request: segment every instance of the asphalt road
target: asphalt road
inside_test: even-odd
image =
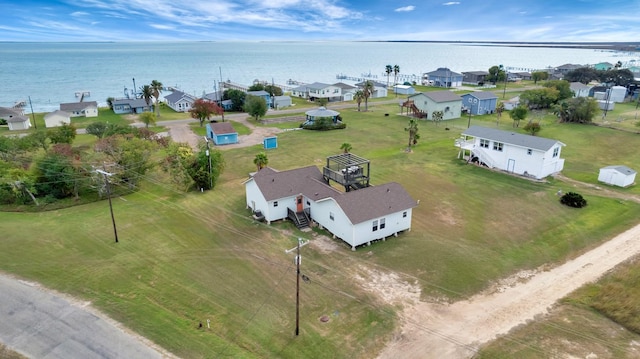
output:
[[[103,358],[125,358],[130,359],[141,358],[148,359],[169,357],[171,356],[151,347],[153,344],[127,331],[112,320],[92,309],[85,303],[74,302],[45,289],[34,283],[22,281],[0,274],[0,341],[14,351],[31,358],[54,359],[80,358],[84,359]]]

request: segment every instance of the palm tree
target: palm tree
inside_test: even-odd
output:
[[[257,167],[258,171],[265,167],[268,163],[268,159],[266,154],[265,152],[261,152],[257,154],[254,159],[253,162]]]
[[[389,79],[390,75],[393,71],[393,67],[390,65],[386,65],[385,70],[385,72],[387,76],[387,88],[389,85]]]
[[[400,69],[399,65],[394,65],[393,69],[394,77],[394,84],[397,84],[397,78],[400,73]]]
[[[152,80],[151,85],[152,93],[155,98],[156,116],[160,118],[159,103],[159,97],[162,92],[163,84],[160,82],[156,80]]]
[[[499,102],[496,108],[497,120],[496,125],[499,125],[499,122],[502,114],[505,109],[505,107],[504,102]]]
[[[358,111],[360,111],[360,107],[361,103],[364,98],[364,92],[361,90],[357,90],[354,95],[354,99],[355,99],[358,105]]]
[[[409,121],[408,125],[409,126],[404,129],[409,133],[409,139],[407,151],[410,152],[411,150],[411,146],[417,144],[417,140],[421,137],[418,133],[418,123],[416,119],[412,117]]]
[[[141,96],[145,101],[148,106],[151,104],[151,99],[153,96],[153,90],[150,85],[145,85],[141,87]]]
[[[340,148],[345,153],[349,153],[351,151],[352,147],[353,146],[349,143],[346,142],[342,144]]]
[[[368,99],[373,93],[374,89],[374,85],[372,81],[368,80],[367,79],[364,83],[363,88],[362,90],[365,103],[365,111],[368,111]]]

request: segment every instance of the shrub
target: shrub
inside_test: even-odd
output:
[[[581,208],[586,206],[587,205],[587,201],[583,198],[583,196],[577,193],[573,192],[568,192],[560,198],[560,202],[565,205],[576,208]]]

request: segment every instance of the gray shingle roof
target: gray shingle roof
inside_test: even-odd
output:
[[[468,71],[466,72],[462,72],[462,74],[482,75],[489,75],[489,72],[487,71]]]
[[[424,92],[423,94],[428,97],[435,102],[441,103],[440,102],[460,101],[463,99],[458,95],[451,91],[445,90],[442,91],[440,91]]]
[[[270,96],[270,95],[267,91],[263,90],[260,90],[256,91],[247,91],[248,96],[249,95],[256,96],[261,96],[259,97],[266,96]]]
[[[472,126],[462,133],[464,135],[500,142],[517,146],[539,150],[546,151],[550,149],[557,144],[564,145],[562,142],[556,140],[535,136],[527,135],[506,131],[480,126]]]
[[[450,77],[451,76],[462,76],[462,74],[451,71],[449,68],[438,68],[437,70],[430,72],[427,73],[428,76]]]
[[[636,174],[636,171],[626,166],[622,165],[614,165],[605,167],[601,168],[603,169],[611,169],[616,171],[622,174],[627,175],[631,175]]]
[[[227,134],[234,134],[238,132],[233,128],[233,127],[231,123],[227,122],[219,122],[217,123],[211,123],[210,125],[212,129],[212,130],[216,135]]]
[[[399,183],[392,182],[377,186],[373,186],[349,192],[341,192],[325,183],[321,172],[315,165],[301,168],[279,172],[267,167],[254,174],[253,178],[267,201],[272,201],[301,194],[314,201],[318,201],[333,198],[343,210],[351,222],[355,224],[415,207],[417,203],[404,189]]]
[[[168,101],[174,103],[181,99],[181,98],[186,97],[194,101],[196,100],[196,97],[178,90],[174,90],[172,93],[163,97]]]
[[[308,89],[318,90],[326,88],[332,85],[318,82],[314,82],[314,83],[309,84],[298,87],[303,90]]]
[[[575,91],[578,90],[585,90],[593,88],[580,82],[571,82],[570,85],[570,89]]]
[[[60,105],[60,110],[68,112],[80,111],[84,110],[88,108],[97,108],[97,102],[95,101],[89,101],[87,102],[62,103]]]
[[[308,116],[319,117],[332,117],[336,116],[340,114],[339,112],[333,110],[327,109],[324,107],[319,107],[319,108],[307,111],[304,113]]]
[[[462,96],[466,96],[466,95],[474,97],[480,100],[493,99],[498,98],[498,97],[495,93],[486,91],[476,91],[464,95]]]
[[[132,108],[146,107],[151,106],[152,102],[152,100],[151,99],[148,105],[145,100],[136,98],[137,99],[128,99],[124,98],[126,99],[117,99],[113,101],[113,105],[127,104],[128,105]]]

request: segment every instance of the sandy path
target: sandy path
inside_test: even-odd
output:
[[[638,225],[579,257],[551,270],[533,274],[527,282],[504,287],[496,293],[477,295],[468,300],[457,302],[450,305],[420,302],[406,308],[402,315],[404,322],[399,336],[386,347],[380,355],[379,359],[396,358],[470,358],[480,345],[508,332],[515,327],[548,312],[549,308],[559,299],[585,284],[596,280],[618,264],[640,253],[640,225]]]

